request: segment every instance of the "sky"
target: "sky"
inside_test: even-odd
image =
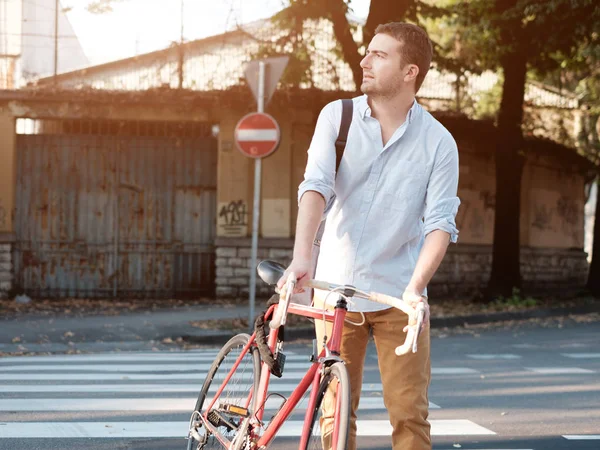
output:
[[[86,7],[88,0],[61,0],[62,8],[73,8],[66,14],[91,64],[95,65],[161,49],[180,39],[181,15],[181,0],[125,0],[115,4],[113,12],[99,15],[87,12]],[[233,28],[237,25],[269,17],[284,6],[286,0],[184,0],[184,38],[188,41],[222,33]],[[354,16],[367,18],[370,0],[352,0]]]

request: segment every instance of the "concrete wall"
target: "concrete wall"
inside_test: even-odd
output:
[[[16,172],[15,161],[16,157],[15,153],[16,147],[15,124],[15,119],[10,115],[4,114],[0,114],[0,165],[0,298],[5,297],[8,291],[12,288],[13,280],[12,250],[12,246],[14,239],[14,228],[13,230],[15,189],[16,182],[15,178]]]

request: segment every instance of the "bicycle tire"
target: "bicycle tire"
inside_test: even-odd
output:
[[[344,364],[340,362],[336,362],[326,369],[318,388],[316,401],[309,420],[309,437],[303,450],[312,450],[326,448],[323,444],[323,435],[315,430],[315,424],[320,427],[320,420],[323,412],[322,405],[326,393],[332,381],[337,378],[337,390],[336,405],[334,413],[334,419],[333,428],[337,428],[337,444],[332,442],[331,450],[345,450],[347,445],[350,420],[350,409],[351,399],[350,382],[347,370]]]
[[[201,426],[196,428],[192,425],[196,414],[205,414],[203,407],[208,394],[212,391],[214,395],[230,371],[234,363],[251,338],[248,334],[238,334],[232,338],[222,347],[208,372],[199,395],[190,421],[190,433],[188,437],[188,443],[187,450],[199,450],[222,449],[223,447],[219,441],[207,432],[206,428]],[[258,392],[260,377],[260,358],[257,347],[252,346],[246,353],[219,398],[239,406],[243,403],[237,394],[248,395],[251,387],[253,393]],[[242,450],[245,444],[245,439],[240,435],[245,435],[248,425],[248,420],[242,419],[236,420],[236,417],[226,417],[239,426],[235,430],[226,431],[227,426],[218,426],[219,430],[232,441],[236,441],[232,450]],[[228,387],[237,388],[240,379],[236,378],[236,374],[241,376],[241,382],[246,382],[238,391],[229,392]],[[248,409],[251,416],[255,408],[256,398],[253,394]],[[193,426],[204,442],[199,442],[192,436],[191,431]],[[248,369],[252,370],[249,374],[244,373]]]

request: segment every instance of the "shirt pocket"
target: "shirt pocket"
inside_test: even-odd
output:
[[[381,193],[383,206],[387,208],[392,212],[398,212],[403,214],[412,216],[420,214],[424,206],[425,196],[428,179],[428,169],[427,165],[408,160],[398,160],[394,162],[394,167],[385,176]]]

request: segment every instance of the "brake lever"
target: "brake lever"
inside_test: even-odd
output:
[[[413,344],[412,347],[412,352],[415,353],[417,352],[417,346],[418,336],[420,333],[421,328],[424,320],[425,310],[425,305],[422,303],[418,303],[416,309],[417,315],[416,334],[414,338]]]

